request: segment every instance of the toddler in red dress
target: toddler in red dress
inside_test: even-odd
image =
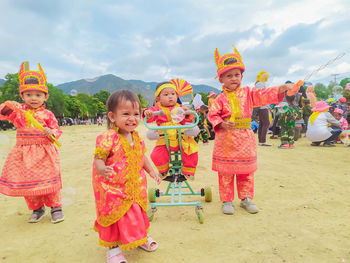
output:
[[[45,206],[51,207],[51,222],[56,223],[63,221],[64,217],[62,212],[60,196],[61,182],[60,166],[58,152],[54,144],[48,137],[52,136],[58,139],[62,133],[55,117],[51,111],[45,109],[45,101],[49,98],[48,89],[46,85],[46,76],[39,63],[39,71],[29,71],[29,66],[27,62],[23,62],[18,74],[20,85],[19,87],[20,95],[25,104],[20,104],[14,101],[10,102],[12,107],[5,106],[8,102],[0,105],[0,118],[11,121],[17,129],[17,139],[15,147],[10,152],[4,165],[0,179],[0,193],[10,196],[23,196],[27,203],[29,209],[34,211],[28,220],[31,223],[39,222],[45,214]],[[37,127],[32,127],[24,115],[17,112],[11,108],[16,107],[25,112],[30,112],[33,116],[45,129],[41,132]]]

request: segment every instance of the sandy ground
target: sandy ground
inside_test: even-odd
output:
[[[193,263],[206,262],[343,262],[350,262],[350,209],[349,196],[350,184],[349,157],[350,149],[341,144],[334,148],[310,147],[306,138],[297,142],[294,150],[277,150],[278,140],[270,141],[275,146],[259,148],[259,169],[256,175],[255,186],[256,192],[255,201],[262,211],[254,216],[239,208],[239,200],[234,201],[236,209],[234,216],[222,215],[218,193],[217,176],[211,169],[211,157],[213,142],[208,146],[201,145],[199,164],[196,179],[192,184],[197,190],[204,186],[211,186],[213,190],[213,202],[204,204],[205,222],[202,226],[197,221],[193,207],[159,208],[151,225],[151,234],[159,243],[159,249],[154,253],[148,253],[138,249],[124,253],[129,262],[189,262]],[[60,152],[63,182],[62,199],[64,206],[65,222],[55,225],[51,224],[49,215],[37,224],[28,224],[27,219],[30,214],[22,197],[13,198],[0,195],[0,262],[105,262],[105,249],[97,245],[98,235],[91,229],[95,218],[94,200],[91,183],[91,170],[95,139],[105,128],[95,126],[63,127],[64,134],[60,140],[62,144]],[[9,138],[11,147],[15,142],[15,131],[7,131],[1,135],[0,139]],[[148,155],[154,144],[147,141]],[[3,155],[0,159],[0,167],[2,167],[6,157]],[[139,129],[144,137],[145,129],[142,125]],[[155,186],[154,182],[150,179],[149,186]],[[165,182],[159,187],[164,190],[166,186]],[[1,143],[3,151],[7,143]],[[191,200],[203,199],[191,196]]]

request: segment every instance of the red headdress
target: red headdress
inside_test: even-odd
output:
[[[234,53],[231,53],[220,56],[218,49],[216,47],[214,54],[215,62],[218,68],[217,71],[217,77],[229,70],[236,68],[241,69],[243,73],[245,71],[245,67],[240,54],[237,49],[233,46]]]
[[[46,76],[39,62],[38,65],[39,71],[30,71],[29,68],[29,62],[23,62],[18,73],[19,81],[20,85],[19,86],[20,93],[24,93],[23,92],[32,90],[41,91],[45,93],[48,93],[48,89],[46,85]],[[25,84],[25,80],[30,77],[35,78],[38,80],[38,84]]]

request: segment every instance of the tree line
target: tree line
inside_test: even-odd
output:
[[[46,103],[46,108],[53,112],[58,117],[68,117],[84,119],[97,117],[106,112],[106,102],[110,94],[108,91],[101,90],[91,96],[86,93],[80,93],[71,95],[64,94],[62,89],[57,88],[52,83],[47,83],[50,96]],[[19,82],[17,73],[13,74],[8,73],[5,77],[5,81],[1,87],[0,85],[0,103],[9,100],[21,102],[22,101],[19,95]],[[315,86],[315,91],[319,100],[325,100],[333,95],[333,90],[334,86],[339,85],[342,87],[342,94],[350,102],[350,91],[345,90],[346,84],[350,82],[350,78],[343,78],[339,84],[332,82],[327,86],[321,83],[317,83]],[[148,103],[141,94],[137,94],[141,102],[142,108],[147,108]],[[207,103],[207,93],[199,93],[201,96],[204,103]]]

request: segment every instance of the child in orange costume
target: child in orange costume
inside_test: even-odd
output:
[[[234,214],[234,208],[232,202],[234,198],[234,179],[236,174],[238,197],[242,200],[240,205],[250,213],[256,213],[259,211],[257,207],[252,201],[254,193],[254,173],[257,169],[257,149],[255,137],[253,132],[250,128],[251,124],[251,117],[253,108],[269,104],[277,104],[283,100],[285,90],[292,89],[292,85],[284,85],[276,87],[258,89],[246,87],[241,87],[241,82],[245,68],[241,57],[238,51],[234,47],[234,53],[221,56],[216,48],[215,53],[215,61],[218,68],[217,73],[220,81],[223,85],[223,91],[214,101],[209,111],[208,117],[214,128],[216,134],[213,155],[212,169],[218,172],[219,180],[219,188],[220,198],[223,203],[223,213],[228,214]]]
[[[149,220],[146,213],[147,209],[147,180],[144,170],[159,184],[161,180],[153,169],[145,155],[145,145],[143,141],[135,130],[139,123],[141,112],[141,104],[137,96],[129,90],[122,90],[112,93],[107,101],[108,121],[108,130],[97,137],[96,144],[95,157],[93,169],[93,184],[97,216],[95,223],[94,228],[99,234],[100,245],[110,248],[107,253],[107,262],[126,262],[121,249],[130,249],[139,247],[147,251],[153,251],[157,249],[158,245],[147,233],[149,228]]]
[[[15,102],[11,102],[13,107],[17,107],[25,111],[29,111],[38,122],[44,127],[43,133],[37,128],[31,127],[25,117],[5,105],[5,103],[0,105],[0,118],[11,121],[17,129],[17,140],[16,145],[8,155],[7,159],[4,165],[0,179],[0,193],[10,196],[24,196],[28,207],[33,212],[29,219],[29,223],[35,223],[40,221],[45,214],[45,205],[51,208],[52,223],[57,223],[64,220],[62,211],[60,198],[61,180],[59,159],[58,152],[55,146],[48,137],[53,136],[58,139],[62,133],[55,117],[53,113],[45,109],[45,102],[49,97],[45,74],[39,63],[39,71],[29,71],[27,62],[23,62],[18,74],[20,84],[19,88],[20,92],[20,96],[25,103],[21,104]]]
[[[150,123],[155,121],[158,126],[167,126],[185,124],[192,121],[192,117],[186,116],[182,121],[174,121],[171,112],[177,108],[183,108],[185,111],[189,109],[177,103],[179,95],[177,86],[171,82],[159,83],[155,94],[156,101],[156,105],[144,111],[144,115],[148,118],[147,122]],[[194,176],[198,160],[198,153],[199,149],[198,145],[192,137],[183,135],[182,142],[182,150],[183,162],[182,173],[186,176]],[[151,154],[151,158],[158,170],[162,174],[162,178],[166,177],[169,167],[169,153],[165,144],[165,137],[160,137],[157,142],[157,146],[153,150]],[[176,130],[168,130],[170,149],[174,151],[179,150],[178,140],[176,136]],[[164,110],[165,115],[154,116],[153,112]]]

